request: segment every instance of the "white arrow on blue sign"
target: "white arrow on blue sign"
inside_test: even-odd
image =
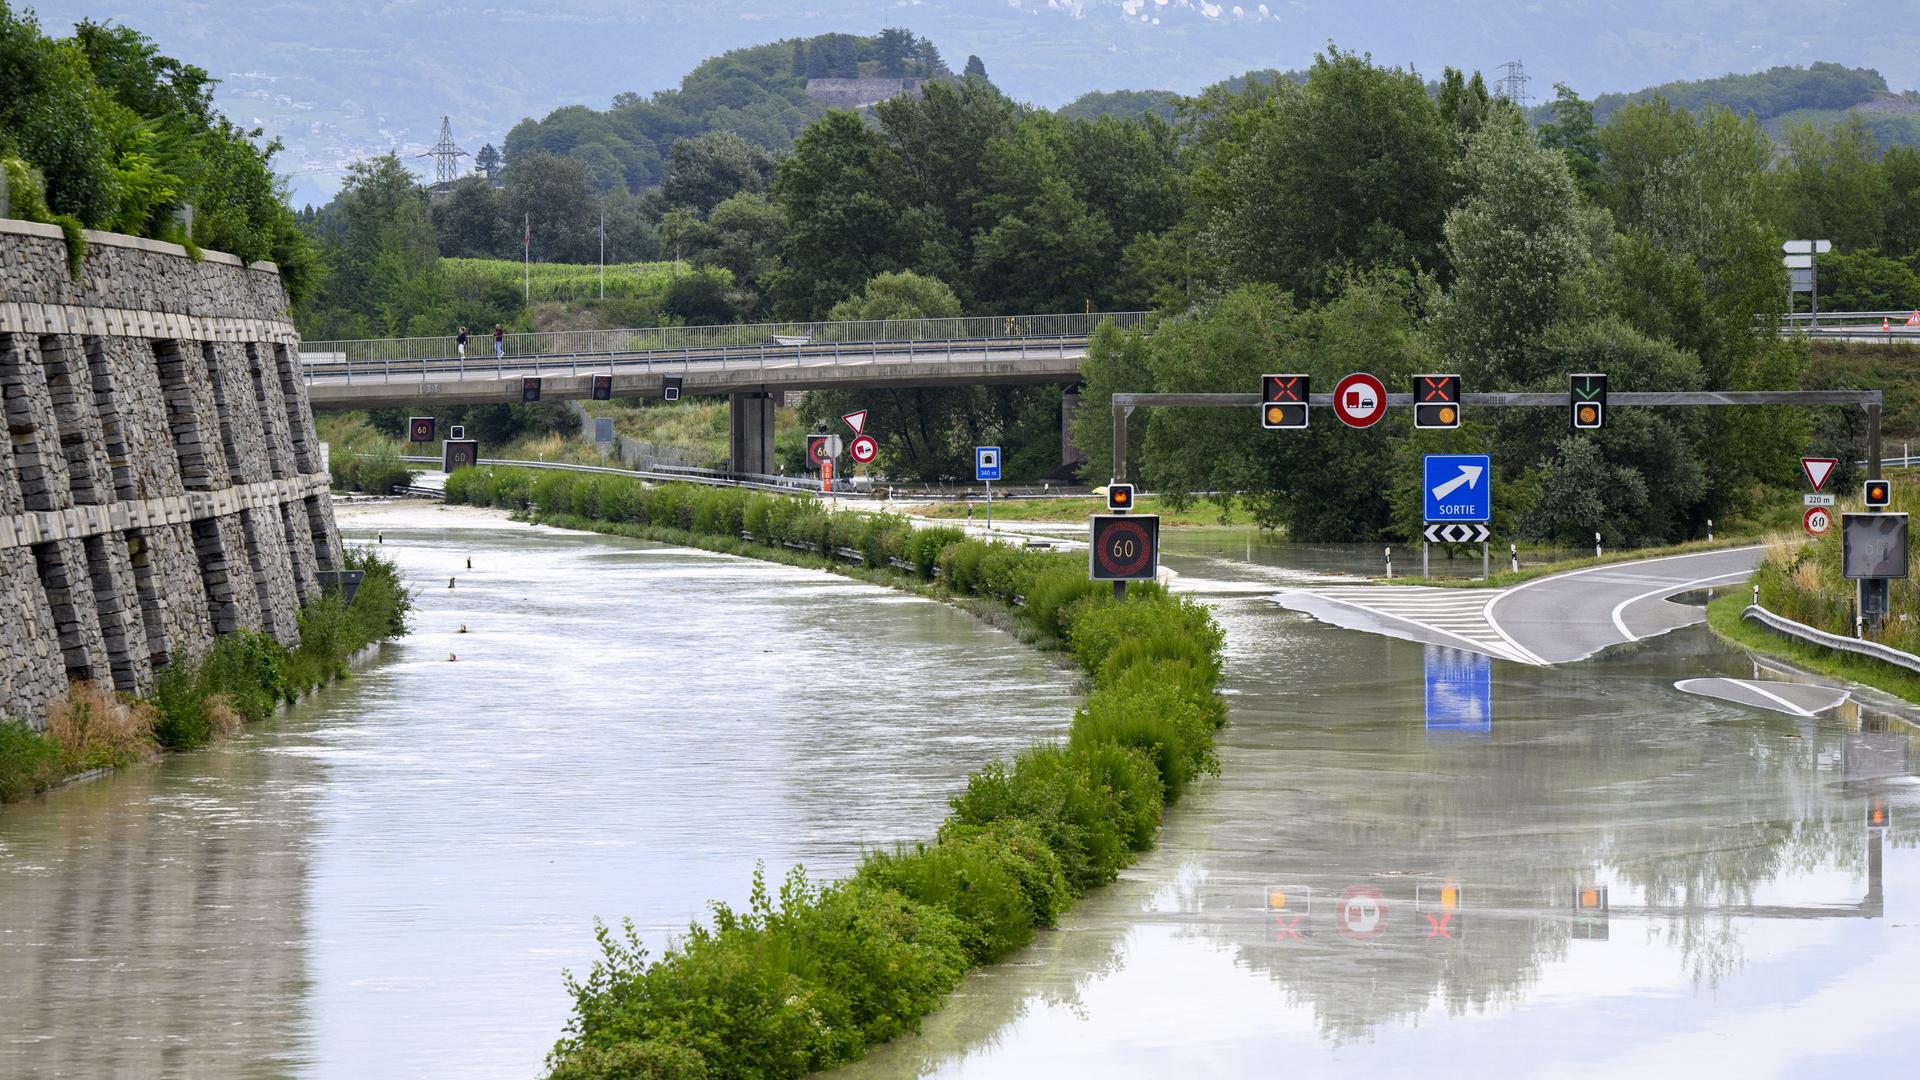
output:
[[[976,447],[976,481],[989,481],[1001,478],[1001,449],[996,446]]]
[[[1486,455],[1425,455],[1424,486],[1425,522],[1486,522],[1491,518],[1491,486],[1490,457]]]

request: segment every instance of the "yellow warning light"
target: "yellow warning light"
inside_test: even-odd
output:
[[[1594,424],[1597,420],[1597,409],[1591,405],[1582,405],[1578,411],[1579,420],[1583,424]]]
[[[1579,904],[1581,908],[1597,908],[1599,904],[1599,894],[1596,886],[1588,885],[1579,892]]]
[[[1266,902],[1269,910],[1284,910],[1287,905],[1287,898],[1284,890],[1277,888],[1268,890]]]
[[[1267,406],[1266,415],[1267,422],[1271,424],[1278,424],[1283,422],[1284,418],[1284,410],[1278,405],[1270,405]]]
[[[1112,493],[1112,502],[1116,507],[1130,505],[1131,497],[1130,492],[1124,491],[1116,491]]]
[[[1455,422],[1456,418],[1456,414],[1454,409],[1450,407],[1443,407],[1439,412],[1441,422],[1445,424],[1451,424]]]
[[[1443,911],[1450,911],[1457,910],[1459,903],[1459,890],[1457,886],[1449,884],[1442,887],[1440,894],[1440,906]]]

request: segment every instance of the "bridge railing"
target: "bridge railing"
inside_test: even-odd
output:
[[[685,350],[712,351],[759,345],[1014,339],[1040,337],[1085,338],[1106,321],[1128,330],[1144,324],[1144,312],[1100,312],[890,320],[789,322],[518,333],[505,335],[502,344],[506,359],[554,356],[624,355]],[[459,358],[454,334],[434,336],[378,339],[314,339],[302,343],[302,356],[310,364],[336,365]],[[490,328],[473,327],[465,350],[467,360],[494,360],[495,354]]]
[[[1052,359],[1083,355],[1088,338],[1065,336],[1005,338],[743,345],[620,353],[565,353],[496,357],[454,357],[356,361],[323,356],[303,360],[303,372],[308,386],[371,383],[494,381],[526,375],[573,375],[637,370],[680,375],[698,370],[746,370],[788,367],[828,367],[982,359],[1005,360]]]
[[[1784,337],[1805,334],[1821,336],[1845,336],[1857,338],[1868,334],[1889,340],[1920,340],[1920,325],[1908,325],[1908,319],[1914,314],[1912,310],[1858,312],[1842,311],[1813,313],[1801,312],[1766,318],[1778,322],[1780,335]]]

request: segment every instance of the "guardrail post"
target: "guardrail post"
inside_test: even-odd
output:
[[[390,360],[383,360],[383,382],[390,382],[391,375],[390,368]]]

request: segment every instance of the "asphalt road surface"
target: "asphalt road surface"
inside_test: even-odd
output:
[[[1499,591],[1411,586],[1337,586],[1292,590],[1274,598],[1284,606],[1341,627],[1478,652],[1501,659],[1540,666],[1581,661],[1607,648],[1652,637],[1705,620],[1704,608],[1671,602],[1676,594],[1739,583],[1759,564],[1763,549],[1752,546],[1604,565],[1538,578]]]

